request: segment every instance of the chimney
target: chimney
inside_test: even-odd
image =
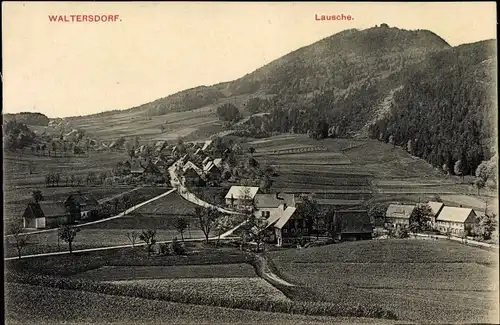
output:
[[[276,195],[276,199],[281,200],[285,200],[283,198],[279,197],[279,193],[281,192],[277,192]]]

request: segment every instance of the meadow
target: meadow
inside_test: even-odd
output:
[[[84,291],[68,290],[14,283],[7,283],[5,290],[6,303],[5,310],[5,319],[8,324],[20,324],[24,325],[44,323],[49,324],[66,324],[70,322],[74,324],[105,323],[129,323],[202,324],[206,323],[221,324],[247,324],[252,323],[281,324],[285,322],[307,324],[311,325],[320,324],[329,324],[336,322],[354,324],[391,324],[395,321],[365,318],[349,318],[310,316],[267,312],[211,306],[176,303],[164,301],[104,294]]]
[[[396,311],[401,320],[435,322],[488,322],[493,320],[492,307],[495,303],[494,297],[498,297],[498,289],[491,286],[491,280],[496,268],[496,253],[482,250],[448,241],[428,241],[408,239],[409,240],[386,240],[344,243],[337,245],[294,250],[275,251],[269,253],[275,271],[286,280],[312,289],[325,301],[340,303],[358,302],[364,304],[378,304],[385,308]]]

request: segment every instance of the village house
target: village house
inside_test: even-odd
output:
[[[353,240],[373,239],[373,230],[374,226],[368,214],[368,210],[336,210],[334,215],[335,229],[337,236],[340,240]]]
[[[218,178],[220,175],[220,168],[211,161],[209,161],[204,165],[203,169],[203,173],[208,176],[212,178]]]
[[[285,234],[288,227],[285,227],[294,213],[296,210],[296,206],[294,194],[280,194],[278,193],[274,194],[256,194],[254,198],[254,216],[265,218],[269,226],[274,230],[272,235],[270,241],[275,242],[277,246],[282,246],[283,240],[283,226],[285,229]]]
[[[99,204],[92,194],[88,193],[75,193],[77,194],[72,194],[65,200],[64,205],[68,211],[70,211],[73,217],[73,220],[84,220],[88,218],[97,216]]]
[[[135,161],[131,163],[130,173],[134,176],[140,176],[144,173],[144,169],[138,161]]]
[[[206,151],[210,146],[212,142],[211,140],[207,140],[207,142],[206,140],[202,148],[202,151]]]
[[[232,186],[228,192],[225,197],[225,202],[227,206],[233,207],[237,206],[248,207],[254,205],[254,199],[259,189],[258,187],[242,186]]]
[[[432,213],[431,218],[431,226],[434,227],[435,227],[437,217],[441,211],[444,206],[445,205],[441,202],[438,202],[430,201],[426,204],[430,207]]]
[[[394,227],[398,228],[399,227],[404,227],[409,226],[409,219],[413,211],[417,207],[414,205],[390,204],[387,210],[385,215],[386,223],[390,224]]]
[[[454,207],[449,207],[445,206],[442,209],[436,219],[435,225],[436,229],[443,233],[449,232],[454,235],[459,235],[463,233],[468,234],[472,232],[474,227],[478,222],[478,217],[474,210],[470,208]]]
[[[159,165],[160,165],[158,161],[155,165],[155,163],[150,161],[144,168],[143,173],[141,174],[146,175],[161,176],[162,174],[161,170],[156,166]]]
[[[23,213],[23,228],[33,228],[37,229],[57,227],[64,224],[68,224],[72,222],[71,214],[62,202],[51,203],[41,202],[30,202]]]

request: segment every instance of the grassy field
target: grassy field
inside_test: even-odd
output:
[[[232,264],[195,265],[153,266],[106,266],[74,275],[77,278],[84,278],[96,281],[116,281],[143,280],[181,278],[249,278],[256,276],[255,270],[251,265],[243,263],[236,263]]]
[[[307,324],[326,324],[335,322],[355,324],[392,324],[392,321],[361,318],[344,318],[320,317],[253,311],[220,307],[183,304],[162,301],[102,294],[82,291],[68,290],[20,284],[7,284],[6,289],[6,296],[5,319],[8,324],[66,324],[70,322],[74,324],[104,323],[137,324],[205,324],[209,323],[218,324],[253,324],[281,324],[285,322]]]
[[[133,212],[132,214],[100,223],[93,224],[82,226],[73,243],[73,249],[77,250],[81,249],[110,246],[131,244],[126,234],[131,231],[140,231],[151,228],[157,228],[157,240],[171,240],[175,237],[181,238],[170,223],[166,222],[161,216],[157,218],[154,216],[142,216]],[[58,239],[57,228],[52,231],[26,235],[27,246],[23,248],[23,255],[51,252],[55,252],[68,249],[67,244]],[[135,190],[131,195],[132,202],[136,204],[150,199],[167,191],[169,189],[158,187],[146,187]],[[11,237],[7,242],[6,252],[8,256],[14,256],[18,253],[13,245],[14,241]],[[202,232],[193,227],[186,231],[185,238],[202,237]],[[163,227],[155,227],[159,225]]]
[[[493,321],[492,307],[498,294],[498,289],[491,286],[497,258],[494,253],[447,241],[401,240],[381,240],[377,241],[357,242],[298,250],[289,250],[269,253],[279,274],[291,282],[311,288],[325,300],[335,302],[353,302],[377,304],[396,311],[402,320],[434,322],[484,322]]]

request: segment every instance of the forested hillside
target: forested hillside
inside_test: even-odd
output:
[[[49,118],[45,115],[40,113],[26,112],[20,112],[22,113],[10,114],[4,114],[3,116],[4,122],[6,122],[15,120],[16,122],[21,123],[28,125],[39,126],[47,126],[49,122]]]
[[[495,144],[496,106],[493,92],[495,88],[494,71],[495,42],[491,40],[461,46],[431,55],[423,62],[405,71],[405,75],[396,77],[402,82],[403,88],[395,94],[390,113],[370,128],[371,137],[406,147],[411,153],[424,159],[447,172],[468,174],[473,173],[481,161],[491,158]],[[459,169],[454,168],[457,161],[461,161]]]

